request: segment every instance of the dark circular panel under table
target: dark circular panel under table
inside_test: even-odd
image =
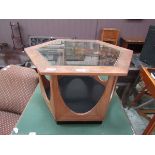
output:
[[[102,95],[104,91],[105,87],[91,77],[87,76],[64,76],[60,78],[59,77],[58,83],[59,81],[59,86],[62,98],[63,98],[65,104],[73,111],[77,113],[83,113],[87,112],[93,108],[97,103]]]

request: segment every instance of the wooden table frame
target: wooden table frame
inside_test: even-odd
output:
[[[36,50],[40,47],[55,43],[55,42],[62,41],[62,38],[61,40],[57,40],[48,42],[38,45],[26,48],[25,49],[25,50],[27,54],[30,58],[37,69],[39,74],[40,87],[41,87],[42,94],[55,120],[60,122],[63,121],[102,121],[105,116],[108,106],[115,88],[118,76],[126,76],[128,72],[133,51],[126,49],[113,45],[103,42],[96,40],[75,40],[65,39],[65,40],[73,42],[71,41],[82,42],[80,41],[88,42],[99,43],[98,44],[107,46],[108,47],[114,48],[120,51],[120,54],[118,59],[114,66],[51,66],[50,63]],[[98,102],[91,110],[85,113],[77,113],[69,109],[64,102],[59,90],[58,81],[59,76],[78,76],[89,76],[93,78],[99,82],[101,84],[105,86],[105,90]],[[49,79],[50,87],[50,96],[48,99],[46,92],[46,88],[48,81],[45,76],[46,75],[50,76],[50,81]],[[108,76],[108,80],[101,80],[98,76],[100,75],[104,75]]]

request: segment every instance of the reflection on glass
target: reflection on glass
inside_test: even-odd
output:
[[[112,66],[116,63],[120,53],[120,51],[113,48],[98,44],[99,43],[87,42],[81,41],[83,42],[75,41],[60,41],[62,42],[52,44],[39,48],[38,50],[51,64],[52,65],[61,65],[66,66],[64,65],[83,66]]]

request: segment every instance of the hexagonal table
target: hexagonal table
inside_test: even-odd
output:
[[[43,97],[47,104],[47,105],[56,121],[59,122],[102,122],[105,116],[108,106],[113,94],[116,84],[118,76],[123,76],[127,75],[133,51],[127,49],[96,40],[82,40],[60,39],[52,41],[48,42],[38,45],[26,48],[25,50],[27,54],[30,58],[37,69],[39,74],[39,81]]]

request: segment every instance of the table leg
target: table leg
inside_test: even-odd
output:
[[[152,133],[155,127],[155,114],[153,117],[146,128],[143,133],[143,135],[148,135]]]
[[[85,76],[61,76],[61,78],[58,77],[60,76],[55,75],[51,75],[49,80],[50,84],[50,97],[47,97],[47,93],[45,90],[45,86],[44,77],[43,79],[41,75],[40,77],[40,82],[42,93],[43,96],[50,110],[56,121],[61,122],[74,122],[72,121],[79,122],[102,121],[105,115],[107,110],[114,91],[117,80],[117,77],[111,76],[109,78],[106,83],[102,81],[101,82],[97,81],[99,80],[96,76],[97,82],[94,78],[95,77]],[[87,111],[78,111],[74,109],[71,109],[72,107],[77,106],[76,104],[82,105],[83,106],[87,104],[92,103],[92,99],[95,104]],[[77,96],[84,95],[82,93],[85,88],[85,85],[82,89],[78,88],[81,84],[77,82],[82,80],[82,83],[86,84],[86,89],[88,90],[88,94],[91,93],[88,97],[82,96],[82,99],[78,98],[77,100]],[[73,93],[76,89],[80,91],[73,94]],[[94,86],[89,86],[94,83],[96,85]],[[65,95],[63,95],[67,93],[68,94],[67,98]],[[98,89],[99,91],[100,95],[99,97],[98,95]],[[74,97],[72,96],[76,95],[76,101]],[[71,83],[75,82],[76,84],[74,85]],[[62,88],[63,84],[66,87]],[[102,92],[102,87],[104,87],[103,91]],[[97,100],[95,96],[98,96]],[[70,91],[67,90],[70,89]],[[91,96],[94,95],[94,97]]]

